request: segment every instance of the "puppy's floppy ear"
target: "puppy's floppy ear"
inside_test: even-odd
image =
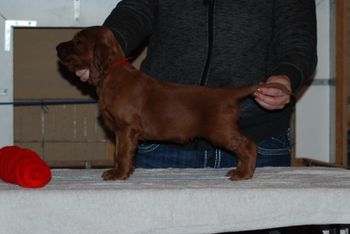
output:
[[[100,35],[94,46],[93,58],[90,67],[90,80],[93,85],[95,85],[104,77],[105,77],[108,71],[109,67],[113,64],[115,60],[122,59],[124,58],[124,55],[119,44],[110,30],[106,30],[102,35]]]
[[[92,61],[90,65],[90,80],[93,85],[95,85],[105,76],[110,65],[111,64],[112,50],[111,48],[104,44],[98,43],[99,44],[95,44],[93,56]]]

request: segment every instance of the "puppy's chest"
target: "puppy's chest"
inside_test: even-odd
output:
[[[130,103],[114,97],[113,98],[109,97],[103,97],[99,99],[99,110],[104,122],[107,126],[113,130],[117,130],[127,125],[134,122],[134,117],[139,115],[135,111],[136,108]]]

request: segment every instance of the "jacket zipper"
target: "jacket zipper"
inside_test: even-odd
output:
[[[204,0],[204,1],[208,7],[208,39],[207,44],[208,48],[205,66],[201,77],[200,84],[202,86],[206,85],[208,78],[208,72],[210,64],[212,53],[213,47],[214,27],[214,8],[215,0]]]

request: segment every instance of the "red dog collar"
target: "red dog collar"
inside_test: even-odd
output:
[[[111,66],[111,69],[113,69],[118,66],[121,65],[123,65],[129,63],[129,62],[131,59],[131,57],[128,57],[124,58],[120,60],[115,61]]]

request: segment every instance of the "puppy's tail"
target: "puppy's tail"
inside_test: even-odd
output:
[[[279,89],[286,94],[292,96],[294,96],[292,92],[289,90],[283,85],[279,83],[264,83],[262,84],[261,84],[253,86],[249,86],[245,87],[235,88],[234,95],[238,100],[242,99],[246,97],[255,93],[260,88],[274,88]]]

